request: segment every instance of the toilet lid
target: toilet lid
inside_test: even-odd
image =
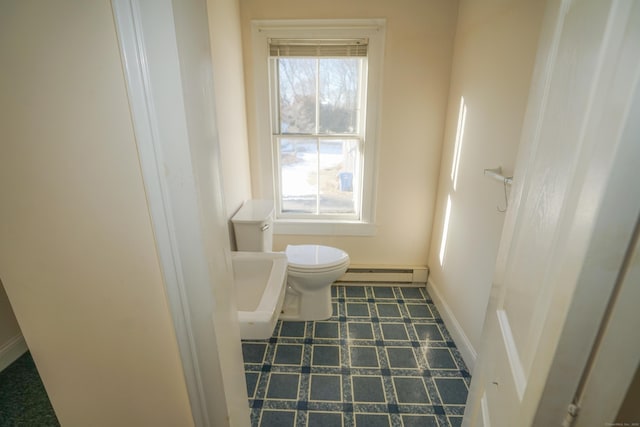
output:
[[[287,245],[286,251],[288,266],[294,269],[320,269],[337,266],[349,261],[349,257],[347,253],[339,249],[331,247],[318,245]]]

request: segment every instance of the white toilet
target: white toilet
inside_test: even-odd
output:
[[[287,280],[287,287],[282,311],[280,318],[284,320],[323,320],[329,318],[332,314],[331,295],[330,285],[345,273],[349,265],[350,260],[347,253],[337,248],[318,245],[288,245],[285,252],[288,261]],[[250,200],[245,202],[232,219],[238,251],[272,252],[273,220],[274,209],[272,201],[258,200]]]

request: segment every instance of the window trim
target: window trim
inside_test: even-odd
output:
[[[259,178],[258,197],[275,200],[277,182],[274,178],[274,164],[272,150],[272,128],[269,73],[269,38],[341,38],[348,39],[365,38],[369,39],[366,109],[367,113],[364,132],[366,144],[362,149],[363,162],[361,219],[357,221],[340,219],[333,220],[321,219],[276,219],[274,230],[276,234],[375,235],[375,207],[376,197],[378,144],[380,121],[380,108],[385,31],[385,19],[359,19],[356,20],[252,20],[252,52],[254,79],[256,138],[257,167],[253,169]]]

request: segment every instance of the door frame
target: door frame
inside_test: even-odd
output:
[[[170,313],[173,320],[179,354],[195,426],[248,426],[250,421],[238,323],[235,314],[235,303],[222,288],[229,284],[224,281],[231,276],[230,245],[224,210],[219,168],[214,164],[207,185],[212,186],[213,212],[199,197],[198,179],[192,157],[192,138],[186,105],[188,101],[182,79],[180,34],[176,14],[180,12],[184,31],[184,20],[194,19],[198,38],[206,31],[206,43],[209,43],[206,13],[202,16],[203,0],[184,0],[176,7],[171,0],[111,0],[143,179]],[[213,104],[213,87],[204,80],[200,96],[212,98],[207,103]],[[219,152],[218,141],[214,136],[212,152]],[[217,135],[215,117],[211,117],[213,133]],[[212,239],[221,247],[213,251],[210,244]],[[208,227],[203,221],[215,223],[217,227]],[[207,80],[206,76],[198,74],[197,79]],[[205,116],[211,111],[201,111]],[[216,265],[223,270],[213,270]]]

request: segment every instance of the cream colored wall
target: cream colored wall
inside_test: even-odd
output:
[[[255,115],[253,97],[253,82],[250,41],[250,21],[258,19],[386,18],[387,22],[383,80],[381,128],[379,151],[376,218],[377,234],[372,237],[340,236],[302,236],[280,235],[274,237],[274,249],[281,250],[289,243],[306,243],[311,242],[339,247],[349,252],[353,265],[377,265],[424,266],[427,262],[433,216],[450,75],[450,68],[458,2],[449,0],[405,0],[394,2],[383,0],[329,0],[312,2],[292,0],[240,0],[244,51],[250,148],[252,164],[257,164],[255,141]],[[254,197],[259,197],[257,175],[253,173]]]
[[[473,348],[478,349],[504,217],[496,208],[505,206],[502,183],[483,176],[483,169],[502,166],[505,173],[510,176],[513,171],[526,104],[545,2],[537,0],[495,0],[480,2],[473,0],[463,0],[460,5],[445,137],[441,165],[436,218],[434,222],[429,260],[430,282],[448,306]],[[463,96],[467,107],[464,137],[462,141],[457,186],[453,189],[451,174],[460,100]],[[443,266],[439,259],[447,196],[451,196],[451,210]]]
[[[61,424],[71,426],[112,426],[119,425],[188,426],[193,425],[175,337],[165,295],[138,161],[110,2],[93,0],[81,2],[65,0],[52,2],[20,1],[1,2],[0,11],[0,56],[4,59],[0,82],[0,128],[2,132],[0,150],[0,275]]]
[[[231,218],[244,201],[251,198],[251,177],[249,160],[245,95],[239,4],[237,0],[207,0],[207,4],[213,65],[214,87],[216,98],[216,111],[218,132],[222,162],[222,174],[227,218]]]

